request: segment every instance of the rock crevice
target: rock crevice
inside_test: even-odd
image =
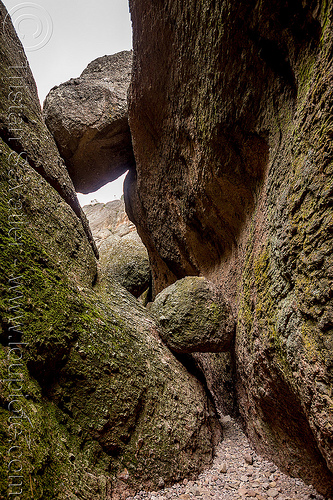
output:
[[[134,39],[134,65],[129,97],[129,118],[137,172],[127,177],[125,193],[126,208],[148,250],[152,267],[155,295],[188,275],[203,276],[213,282],[231,306],[236,322],[234,357],[238,406],[247,432],[255,446],[291,474],[299,475],[328,496],[333,494],[332,429],[331,393],[332,379],[332,299],[330,291],[333,243],[328,228],[332,219],[332,91],[331,53],[332,49],[332,2],[237,2],[213,1],[181,3],[168,1],[161,5],[150,1],[130,0]],[[216,388],[221,372],[218,358],[208,354],[203,367],[217,400],[222,396]],[[294,421],[288,425],[286,414]]]

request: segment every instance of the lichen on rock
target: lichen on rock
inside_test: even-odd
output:
[[[140,238],[133,223],[130,222],[126,213],[123,200],[115,200],[105,204],[97,203],[83,207],[83,209],[90,223],[93,236],[100,254],[99,265],[99,283],[107,286],[108,282],[114,280],[135,296],[138,297],[144,292],[148,290],[150,295],[151,281],[151,274],[149,258],[147,251]]]
[[[8,379],[8,358],[12,343],[20,354],[20,342],[24,342],[24,358],[16,371],[27,398],[24,402],[24,411],[31,419],[33,439],[30,449],[22,445],[22,466],[32,479],[34,498],[80,498],[89,499],[91,488],[100,500],[108,499],[113,484],[114,493],[124,488],[133,493],[140,487],[155,488],[162,475],[166,484],[194,474],[211,463],[215,443],[219,438],[219,425],[210,408],[203,387],[172,355],[159,339],[157,327],[145,309],[122,287],[110,283],[107,292],[94,292],[84,258],[78,261],[79,247],[74,254],[69,247],[78,221],[72,211],[60,203],[53,217],[53,231],[46,229],[42,207],[51,207],[62,199],[28,164],[15,165],[18,179],[24,179],[26,191],[21,195],[23,224],[20,233],[21,246],[17,247],[9,222],[8,185],[9,166],[6,160],[12,151],[1,142],[1,262],[1,367],[3,380]],[[8,409],[14,388],[4,382],[1,386],[1,425],[4,450],[10,449],[11,436],[7,420],[12,416]],[[9,302],[13,298],[10,281],[14,275],[13,283],[22,297],[16,305],[20,320],[16,325]],[[83,231],[77,233],[78,242],[95,262],[91,248]],[[6,474],[9,455],[0,466],[0,476],[5,479],[0,483],[2,495],[7,491]],[[127,483],[118,482],[117,475],[125,465],[130,474]],[[59,230],[65,219],[68,223],[67,230]],[[22,498],[28,498],[30,493],[26,487]],[[137,442],[141,439],[143,443],[138,454]],[[30,431],[28,421],[25,432]]]
[[[131,0],[134,56],[133,72],[129,96],[129,118],[137,169],[129,174],[125,184],[125,207],[149,251],[155,295],[186,275],[204,276],[220,288],[237,321],[233,356],[238,406],[247,432],[257,450],[268,456],[289,474],[300,476],[327,496],[333,495],[332,346],[332,128],[332,2],[209,1],[167,2],[158,5],[150,0]],[[212,388],[220,382],[219,359],[206,353],[205,374]],[[221,407],[220,394],[214,390],[215,403]]]
[[[1,40],[0,53],[0,76],[1,80],[0,93],[0,136],[15,152],[28,161],[32,168],[38,172],[60,195],[79,218],[96,255],[97,251],[87,220],[78,201],[72,181],[60,156],[53,138],[45,124],[43,119],[35,82],[22,46],[16,34],[9,15],[1,2],[0,5]]]
[[[202,384],[184,368],[160,340],[156,324],[143,306],[121,286],[111,283],[107,292],[94,287],[96,276],[96,259],[82,221],[59,186],[67,175],[53,141],[34,140],[11,145],[2,122],[0,142],[0,318],[0,434],[0,496],[4,497],[11,493],[11,476],[21,472],[24,477],[20,498],[91,500],[92,496],[98,500],[116,499],[119,494],[132,493],[143,487],[154,489],[162,477],[166,484],[187,477],[192,477],[211,463],[216,442],[221,436],[221,430]],[[31,94],[32,75],[29,70],[22,77],[22,110],[29,119],[31,131],[48,137],[36,99]],[[17,57],[16,49],[25,61],[23,49],[8,18],[6,30],[0,32],[2,71],[6,70],[5,78],[9,78],[11,61]],[[125,467],[128,472],[127,483],[122,482],[120,476]],[[1,22],[8,14],[0,1]],[[1,119],[8,103],[4,100],[1,105]],[[75,192],[69,182],[64,192]],[[27,145],[27,155],[20,155],[21,150]],[[16,463],[11,460],[12,454],[18,457]],[[36,121],[34,129],[32,115]]]
[[[186,277],[171,285],[159,293],[149,308],[161,328],[161,337],[169,348],[178,353],[205,352],[221,352],[229,350],[232,342],[235,330],[235,322],[230,308],[214,285],[203,277]]]

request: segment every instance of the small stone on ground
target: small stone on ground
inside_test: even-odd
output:
[[[323,496],[316,492],[316,490],[299,479],[291,478],[283,473],[272,463],[265,460],[254,452],[237,422],[225,416],[223,420],[224,432],[224,439],[217,448],[216,455],[212,467],[200,474],[195,481],[185,480],[179,483],[156,492],[149,492],[141,491],[133,497],[127,497],[127,500],[267,500],[303,500],[307,499],[318,500],[324,500]]]

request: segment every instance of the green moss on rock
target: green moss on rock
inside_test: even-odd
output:
[[[4,456],[12,443],[9,429],[11,388],[6,381],[7,357],[12,341],[23,358],[18,367],[24,411],[30,420],[24,421],[25,436],[31,426],[31,445],[21,444],[24,479],[22,499],[33,498],[82,498],[90,500],[92,490],[96,499],[105,500],[110,497],[112,485],[114,495],[126,487],[129,493],[143,486],[155,488],[161,475],[167,484],[196,473],[211,463],[218,425],[210,413],[205,392],[198,381],[185,370],[158,338],[156,326],[144,307],[127,291],[115,283],[96,293],[89,284],[96,268],[92,252],[75,216],[54,190],[25,162],[17,163],[14,176],[9,160],[19,158],[1,141],[1,179],[0,194],[1,230],[0,289],[2,381],[0,390],[2,443]],[[126,484],[116,478],[125,466],[130,473]],[[11,224],[15,197],[15,211],[23,224]],[[6,478],[7,457],[0,469],[0,477]],[[3,480],[0,491],[4,495],[8,484]],[[18,186],[14,198],[8,186]],[[138,454],[138,443],[144,442]],[[57,211],[49,213],[58,204]]]
[[[150,310],[156,319],[161,328],[161,336],[169,348],[179,353],[202,352],[216,352],[227,351],[230,347],[234,332],[234,321],[230,308],[213,284],[204,278],[196,277],[186,277],[169,286],[158,295],[150,306]]]

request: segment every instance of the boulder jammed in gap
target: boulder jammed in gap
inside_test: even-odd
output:
[[[126,208],[149,252],[156,294],[177,280],[189,275],[203,275],[220,287],[237,320],[234,359],[239,407],[247,432],[258,451],[270,456],[283,469],[312,483],[326,495],[333,494],[332,329],[332,169],[332,52],[333,48],[332,1],[292,2],[209,0],[203,2],[168,0],[162,4],[147,0],[130,0],[134,37],[134,58],[129,107],[129,119],[137,169],[127,177],[125,185]],[[204,367],[212,388],[219,377],[213,356]]]
[[[134,166],[134,159],[128,120],[127,93],[131,75],[132,61],[132,51],[124,51],[117,54],[101,57],[91,62],[78,78],[72,79],[52,89],[46,98],[43,111],[46,123],[55,140],[61,155],[65,162],[77,192],[87,193],[95,191],[105,184],[115,179]]]
[[[0,498],[18,492],[9,481],[22,470],[23,476],[21,498],[65,500],[117,500],[142,488],[156,488],[162,478],[165,484],[187,477],[192,477],[211,463],[215,444],[221,436],[221,430],[203,387],[183,366],[161,342],[155,322],[133,296],[116,284],[110,285],[107,292],[97,291],[93,286],[96,273],[96,260],[82,223],[57,188],[67,177],[54,143],[47,135],[36,100],[35,88],[24,52],[8,17],[5,29],[0,31],[1,70],[5,92],[9,91],[13,76],[21,78],[22,108],[14,111],[17,117],[26,117],[33,135],[31,141],[11,143],[4,130],[8,130],[5,107],[1,107],[0,168],[0,417]],[[4,5],[0,2],[1,27],[7,13]],[[21,148],[27,148],[26,162],[20,155]],[[27,68],[23,71],[14,68],[15,62]],[[45,175],[46,166],[51,176]],[[4,100],[2,106],[10,103]]]
[[[229,350],[233,339],[235,328],[235,322],[231,310],[213,284],[204,278],[200,277],[186,277],[169,286],[158,295],[150,306],[150,310],[161,328],[161,337],[169,348],[178,353],[205,352],[221,352]]]
[[[136,231],[128,234],[122,237],[112,236],[106,239],[100,248],[100,256],[101,278],[106,284],[110,280],[115,280],[128,291],[136,297],[140,297],[150,286],[151,282],[151,273],[149,260],[147,251]]]
[[[133,223],[130,222],[126,213],[123,200],[115,200],[104,204],[100,203],[84,206],[83,209],[89,221],[93,236],[100,255],[99,263],[100,267],[100,274],[99,278],[106,286],[109,281],[115,280],[137,298],[150,287],[151,281],[151,275],[149,259],[147,251],[140,238]]]

